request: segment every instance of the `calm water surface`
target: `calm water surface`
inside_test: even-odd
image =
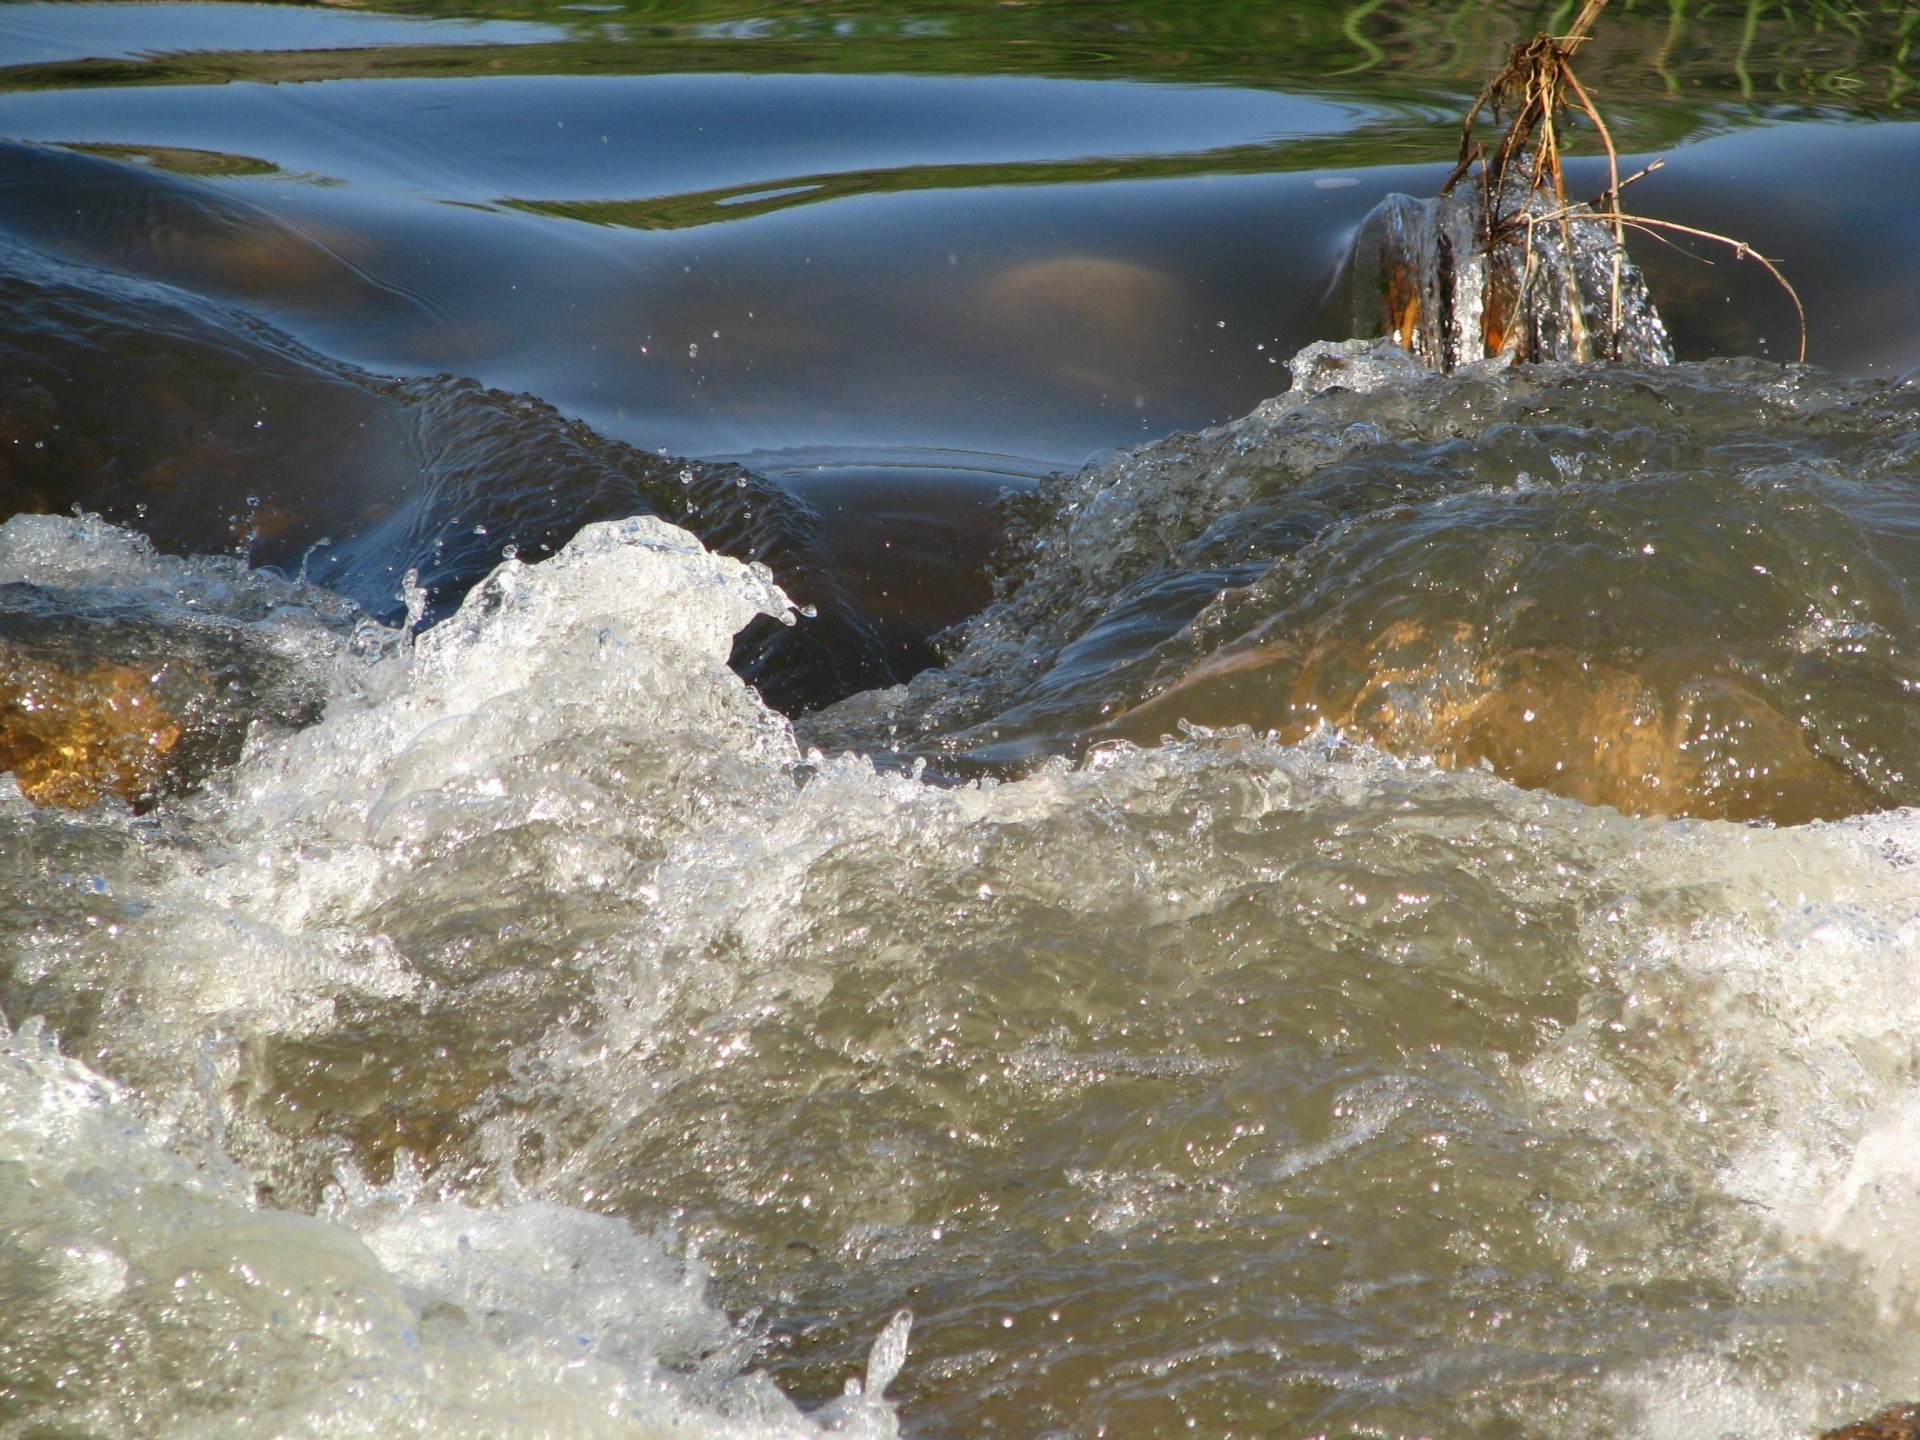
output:
[[[1295,351],[1347,333],[1346,247],[1380,196],[1431,193],[1451,166],[1459,115],[1513,38],[1566,18],[1548,6],[633,0],[394,7],[23,3],[0,7],[0,760],[0,1097],[0,1435],[1650,1435],[1798,1436],[1920,1392],[1920,1010],[1919,796],[1920,192],[1904,8],[1614,4],[1581,64],[1631,169],[1640,213],[1753,242],[1793,280],[1807,320],[1759,267],[1707,242],[1634,241],[1683,363],[1667,372],[1507,373],[1286,394]],[[124,797],[40,808],[46,745],[122,757]],[[1585,136],[1577,186],[1606,174]]]

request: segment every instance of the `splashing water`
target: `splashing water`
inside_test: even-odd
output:
[[[218,561],[166,559],[101,521],[18,518],[0,528],[4,575],[110,647],[216,632],[247,697],[292,683],[321,713],[260,717],[195,783],[140,817],[113,801],[66,813],[0,797],[0,1005],[24,1022],[0,1048],[0,1339],[12,1426],[108,1433],[893,1435],[898,1407],[915,1434],[1449,1433],[1785,1436],[1864,1413],[1918,1385],[1914,1060],[1920,903],[1904,709],[1916,626],[1911,392],[1759,364],[1394,377],[1351,350],[1319,369],[1353,381],[1050,483],[1021,524],[995,605],[954,638],[950,668],[791,726],[725,667],[734,632],[790,606],[768,577],[654,518],[590,526],[549,561],[505,563],[413,644],[308,590]],[[1637,674],[1657,705],[1739,680],[1787,721],[1699,727],[1721,763],[1689,809],[1851,817],[1782,827],[1633,815],[1504,762],[1484,718],[1443,719],[1483,690],[1591,712],[1602,665]],[[1749,775],[1785,734],[1827,765],[1833,791]]]
[[[1506,177],[1498,210],[1507,226],[1490,246],[1487,241],[1487,185],[1471,182],[1431,200],[1390,194],[1363,220],[1350,258],[1352,332],[1360,338],[1391,337],[1430,367],[1447,371],[1502,355],[1530,362],[1583,363],[1602,358],[1643,365],[1668,365],[1674,358],[1670,339],[1640,271],[1618,242],[1608,219],[1583,203],[1558,205],[1551,194],[1534,188],[1531,165],[1524,159],[1515,162]]]

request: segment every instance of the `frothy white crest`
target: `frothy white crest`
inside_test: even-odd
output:
[[[1614,1377],[1606,1386],[1613,1413],[1622,1417],[1637,1440],[1697,1440],[1700,1436],[1737,1437],[1741,1440],[1802,1440],[1817,1427],[1823,1396],[1804,1378],[1785,1387],[1762,1385],[1718,1357],[1686,1356]]]
[[[586,525],[552,558],[534,565],[507,559],[471,593],[455,616],[421,638],[421,674],[443,687],[444,704],[487,699],[527,682],[560,650],[577,643],[582,633],[613,626],[626,638],[648,640],[655,652],[725,666],[735,634],[757,615],[788,617],[794,607],[764,569],[710,553],[693,535],[657,518],[644,516]]]
[[[535,832],[504,860],[518,880],[558,892],[607,892],[631,884],[664,835],[717,812],[792,791],[783,770],[795,757],[789,726],[725,668],[731,635],[758,614],[786,614],[787,601],[763,570],[709,554],[687,533],[645,517],[589,526],[554,558],[533,566],[510,559],[472,593],[457,615],[409,648],[390,633],[365,655],[342,655],[337,689],[320,724],[259,744],[237,773],[197,804],[228,844],[221,865],[194,865],[127,926],[141,949],[145,1006],[127,1019],[154,1054],[207,1027],[301,1035],[329,1023],[341,996],[398,998],[421,985],[384,930],[358,918],[407,897],[424,854],[448,854],[484,837]],[[498,888],[502,876],[461,866],[433,903],[453,906]],[[97,530],[124,536],[95,522],[60,522],[50,528],[78,571]],[[127,579],[127,554],[139,558],[145,542],[124,541],[87,571]]]
[[[201,560],[190,562],[158,553],[145,535],[110,524],[97,517],[20,514],[0,523],[0,584],[22,583],[71,588],[98,586],[133,587],[145,584],[194,583],[212,566],[229,571],[245,568]]]
[[[1837,824],[1774,832],[1726,825],[1671,826],[1615,872],[1623,898],[1592,927],[1590,944],[1617,988],[1617,1002],[1584,1018],[1528,1066],[1527,1078],[1550,1113],[1628,1155],[1661,1153],[1712,1176],[1718,1195],[1754,1226],[1747,1259],[1718,1258],[1757,1299],[1781,1283],[1778,1267],[1823,1264],[1855,1277],[1862,1308],[1878,1312],[1879,1367],[1865,1394],[1841,1401],[1838,1381],[1787,1387],[1700,1357],[1634,1373],[1628,1389],[1645,1422],[1635,1433],[1676,1435],[1705,1415],[1725,1415],[1724,1433],[1785,1436],[1901,1398],[1920,1362],[1911,1320],[1920,1301],[1920,1043],[1920,916],[1908,857],[1920,842],[1920,816],[1892,813]],[[1636,1034],[1661,1037],[1657,1048],[1616,1038]]]
[[[587,525],[558,555],[535,565],[510,558],[470,592],[457,614],[419,639],[412,656],[382,654],[379,682],[340,694],[321,724],[299,734],[237,779],[246,806],[232,818],[255,827],[292,821],[333,836],[385,844],[426,842],[463,821],[498,826],[535,774],[554,775],[550,751],[601,724],[622,722],[677,737],[704,730],[708,744],[766,764],[794,759],[789,728],[725,670],[732,636],[757,614],[788,616],[792,607],[764,569],[712,555],[689,534],[655,518]],[[549,811],[567,808],[562,793],[544,796]]]
[[[337,624],[354,612],[350,602],[319,588],[251,570],[240,556],[174,556],[159,552],[145,536],[91,515],[68,516],[19,514],[0,524],[0,584],[25,583],[52,589],[108,589],[131,593],[178,613],[267,618],[283,607],[297,608],[309,622],[317,615]]]
[[[785,615],[788,603],[764,570],[709,554],[688,534],[650,518],[589,526],[548,562],[503,564],[450,621],[411,644],[365,624],[352,649],[283,582],[247,574],[236,560],[158,556],[144,539],[96,520],[24,516],[0,526],[0,575],[44,585],[141,591],[172,613],[267,616],[290,636],[338,654],[338,680],[324,719],[303,733],[271,737],[190,808],[213,848],[156,849],[148,871],[104,881],[88,923],[13,956],[15,981],[90,983],[112,996],[93,1037],[153,1108],[165,1111],[218,1171],[225,1100],[258,1059],[251,1044],[326,1033],[344,1006],[422,1002],[435,988],[403,926],[504,903],[604,908],[600,945],[616,956],[651,933],[640,892],[670,837],[742,807],[760,814],[792,799],[790,729],[725,667],[732,633],[759,614]],[[279,1154],[283,1142],[252,1127],[253,1142]]]
[[[1838,1246],[1855,1253],[1885,1319],[1905,1322],[1920,1304],[1920,1090],[1914,1081],[1920,1045],[1920,913],[1898,855],[1920,840],[1920,817],[1887,815],[1762,842],[1788,854],[1796,869],[1771,886],[1779,908],[1762,928],[1746,917],[1699,925],[1684,960],[1728,988],[1721,1022],[1744,1043],[1743,1068],[1761,1080],[1771,1122],[1746,1131],[1734,1145],[1723,1182],[1731,1192],[1764,1209],[1796,1247]],[[1892,832],[1905,832],[1902,848],[1887,844]]]

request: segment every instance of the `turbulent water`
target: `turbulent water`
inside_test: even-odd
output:
[[[903,747],[963,765],[1078,751],[1103,735],[1149,743],[1186,722],[1270,727],[1295,741],[1328,724],[1405,753],[1491,768],[1520,783],[1639,813],[1804,821],[1911,803],[1915,759],[1908,706],[1915,674],[1915,390],[1744,361],[1645,369],[1478,366],[1453,378],[1425,377],[1396,347],[1318,347],[1297,361],[1304,382],[1236,424],[1141,451],[1044,487],[1006,563],[1000,600],[949,638],[953,664],[806,722],[823,742]]]
[[[1920,382],[1920,280],[1908,28],[1895,7],[1613,4],[1577,63],[1637,181],[1629,194],[1682,248],[1630,239],[1655,328],[1622,352],[1681,365],[1506,365],[1467,353],[1444,212],[1382,197],[1436,193],[1475,91],[1542,11],[1520,3],[825,0],[391,0],[389,10],[169,3],[0,5],[0,1440],[321,1437],[1432,1437],[1788,1440],[1920,1394],[1920,857]],[[1797,307],[1758,265],[1685,253],[1689,229],[1760,245],[1796,286],[1815,368],[1795,367]],[[1612,297],[1590,244],[1573,257],[1586,314],[1521,353],[1546,359]],[[1371,285],[1374,246],[1435,266],[1418,296]],[[1359,331],[1410,334],[1455,374],[1342,336],[1357,293]],[[1607,184],[1590,137],[1568,130],[1570,196]]]
[[[239,311],[178,289],[70,262],[0,234],[0,486],[11,511],[75,506],[137,528],[166,549],[189,552],[235,547],[255,564],[309,575],[389,622],[405,616],[402,583],[409,570],[425,594],[428,618],[437,618],[512,545],[531,559],[550,554],[583,522],[650,512],[693,524],[714,547],[800,576],[801,600],[827,608],[799,637],[756,631],[740,660],[773,701],[795,708],[897,678],[868,619],[847,603],[844,586],[824,555],[817,515],[784,488],[735,465],[662,457],[604,437],[528,395],[502,393],[450,375],[396,382],[329,359]],[[146,242],[164,252],[170,239],[202,263],[222,245],[299,262],[302,237],[267,215],[105,162],[0,145],[0,182],[19,213],[35,203],[64,212],[94,184],[142,212]]]
[[[1303,386],[1228,427],[1147,447],[1042,487],[1007,541],[996,604],[949,641],[951,666],[790,725],[725,665],[736,631],[790,609],[771,579],[654,517],[592,524],[546,561],[507,560],[437,627],[385,629],[326,592],[220,560],[177,560],[100,519],[17,516],[0,528],[10,645],[60,631],[236,677],[190,720],[220,742],[157,808],[42,809],[0,797],[0,1005],[16,1020],[0,1071],[0,1360],[5,1434],[872,1434],[1194,1434],[1799,1435],[1920,1387],[1920,1099],[1914,1090],[1920,834],[1909,814],[1920,461],[1913,389],[1743,361],[1654,371],[1520,369],[1431,378],[1349,349],[1302,359]]]

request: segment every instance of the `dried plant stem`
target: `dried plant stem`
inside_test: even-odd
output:
[[[1622,324],[1622,287],[1625,234],[1618,198],[1621,187],[1617,152],[1606,124],[1569,63],[1563,62],[1561,68],[1566,80],[1578,98],[1582,108],[1593,122],[1604,146],[1608,162],[1609,187],[1604,198],[1606,210],[1612,215],[1615,245],[1612,260],[1609,328],[1617,334]],[[1593,208],[1597,211],[1602,207],[1597,203]]]
[[[1586,0],[1566,35],[1557,37],[1542,34],[1513,47],[1506,65],[1479,94],[1463,123],[1459,158],[1441,193],[1445,195],[1479,162],[1483,196],[1482,246],[1488,255],[1517,236],[1525,224],[1527,254],[1523,273],[1529,283],[1534,272],[1532,248],[1533,225],[1527,222],[1534,195],[1546,190],[1561,221],[1562,239],[1570,254],[1573,246],[1556,117],[1567,108],[1565,91],[1570,87],[1605,139],[1617,191],[1618,165],[1609,134],[1570,66],[1570,55],[1586,38],[1607,0]],[[1587,332],[1575,278],[1569,270],[1561,278],[1568,291],[1562,298],[1577,358],[1593,359],[1593,342]],[[1491,159],[1474,137],[1474,125],[1485,112],[1497,117],[1505,110],[1512,117]],[[1607,331],[1616,350],[1622,321],[1621,272],[1616,258]],[[1514,194],[1508,178],[1531,151],[1526,187],[1513,215],[1503,213]],[[1508,314],[1488,297],[1488,345],[1509,333]]]
[[[1512,47],[1506,64],[1479,94],[1463,120],[1458,161],[1440,191],[1445,196],[1477,166],[1482,198],[1480,243],[1489,260],[1503,244],[1524,243],[1523,279],[1515,305],[1522,304],[1536,272],[1534,238],[1538,224],[1555,223],[1569,255],[1573,254],[1573,222],[1600,221],[1609,226],[1613,239],[1607,325],[1609,353],[1619,354],[1623,326],[1627,231],[1687,235],[1727,245],[1741,258],[1755,258],[1789,294],[1800,320],[1800,359],[1805,357],[1807,336],[1804,306],[1777,264],[1742,241],[1693,227],[1624,213],[1619,202],[1623,187],[1661,165],[1658,161],[1622,181],[1617,147],[1597,104],[1574,70],[1572,58],[1588,38],[1608,0],[1585,0],[1565,35],[1539,34]],[[1583,113],[1595,128],[1606,156],[1609,187],[1588,207],[1568,203],[1559,130],[1563,114]],[[1562,272],[1564,311],[1575,357],[1593,359],[1594,347],[1588,333],[1572,267]],[[1484,302],[1486,348],[1497,349],[1513,331],[1499,295],[1490,286]],[[1508,123],[1492,153],[1476,137],[1475,126],[1486,116]]]
[[[1569,207],[1546,215],[1528,215],[1521,217],[1530,232],[1533,226],[1541,223],[1583,221],[1604,222],[1658,236],[1663,231],[1724,244],[1733,250],[1736,259],[1752,259],[1765,268],[1795,305],[1799,333],[1797,362],[1805,362],[1808,336],[1805,308],[1795,289],[1775,262],[1744,242],[1719,233],[1679,223],[1620,211],[1617,206],[1606,212]]]

